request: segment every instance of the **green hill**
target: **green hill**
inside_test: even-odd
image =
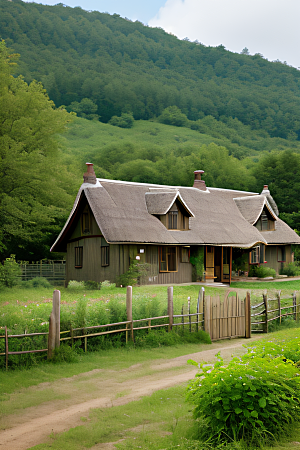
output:
[[[42,81],[56,107],[89,98],[94,102],[101,121],[106,122],[114,115],[131,110],[136,120],[147,120],[160,115],[165,108],[176,104],[190,120],[195,121],[210,116],[224,123],[229,117],[238,119],[253,130],[263,130],[270,136],[293,140],[300,140],[300,71],[279,62],[269,62],[259,54],[252,56],[229,52],[222,46],[214,48],[187,41],[181,41],[160,29],[147,27],[137,21],[133,22],[115,15],[84,11],[80,7],[72,8],[63,5],[47,6],[15,0],[0,0],[0,35],[9,46],[22,55],[18,70],[29,83],[33,78]]]

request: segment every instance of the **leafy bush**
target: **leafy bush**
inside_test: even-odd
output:
[[[134,123],[134,118],[132,114],[133,113],[122,113],[120,117],[116,116],[112,116],[108,123],[114,126],[117,126],[123,128],[132,128]]]
[[[202,280],[204,269],[204,247],[198,247],[196,251],[190,256],[190,263],[192,264],[195,271],[195,280],[193,281]]]
[[[261,266],[251,265],[249,273],[250,278],[251,277],[255,277],[262,278],[271,277],[276,278],[276,273],[275,269],[270,268],[265,266]]]
[[[150,264],[144,263],[139,263],[138,260],[134,260],[130,265],[128,271],[118,277],[117,278],[117,284],[120,286],[133,286],[137,284],[140,277],[146,276],[150,268]]]
[[[18,279],[21,275],[21,269],[19,265],[16,261],[15,259],[15,255],[11,255],[8,259],[7,257],[3,263],[4,264],[0,264],[0,285],[2,285],[6,287],[12,288],[13,286],[18,284]]]
[[[21,286],[29,289],[32,288],[49,288],[53,286],[51,284],[46,278],[42,277],[36,277],[32,279],[27,281],[23,281],[21,284]]]
[[[51,358],[50,362],[55,363],[67,362],[68,363],[76,362],[78,358],[76,352],[73,348],[66,344],[62,344],[59,348],[55,348],[53,353],[53,357]]]
[[[101,283],[96,282],[96,281],[89,280],[84,282],[84,287],[88,290],[97,290],[101,288]]]
[[[114,283],[112,283],[108,280],[103,280],[105,281],[101,282],[101,288],[115,288],[116,286],[116,284]]]
[[[295,262],[292,262],[285,264],[283,268],[281,269],[280,274],[289,276],[291,277],[300,275],[300,268]]]
[[[160,115],[158,119],[161,123],[174,126],[181,127],[188,126],[189,122],[189,121],[186,116],[178,107],[174,105],[175,106],[170,106],[164,109],[161,115]]]
[[[203,431],[203,437],[210,437],[213,442],[219,442],[244,439],[248,443],[257,444],[263,439],[271,439],[276,438],[290,427],[291,423],[300,420],[300,384],[299,369],[287,355],[297,361],[299,357],[299,345],[296,341],[286,346],[283,342],[277,346],[273,344],[258,347],[258,349],[249,349],[248,353],[240,358],[233,358],[225,368],[221,356],[217,354],[217,361],[214,365],[200,364],[202,371],[189,383],[188,392],[188,399],[195,404],[194,418],[205,418],[207,426]],[[199,365],[193,361],[190,361],[193,365]]]
[[[68,288],[79,289],[85,288],[84,287],[84,282],[82,281],[79,282],[75,280],[70,280],[68,284]]]

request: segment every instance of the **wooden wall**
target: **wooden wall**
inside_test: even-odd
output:
[[[267,245],[265,251],[265,260],[267,261],[266,266],[275,269],[277,273],[279,273],[284,264],[283,262],[278,262],[278,250],[277,245]],[[288,263],[292,261],[292,256],[291,245],[286,245],[285,248],[286,257],[285,258],[285,263]]]
[[[115,244],[110,244],[110,265],[102,268],[101,263],[101,237],[85,237],[68,243],[67,251],[66,270],[66,285],[70,280],[85,281],[91,280],[99,282],[106,280],[112,282],[116,282],[116,277],[127,271],[132,260],[139,256],[141,263],[147,263],[151,266],[149,275],[140,280],[141,284],[160,284],[187,283],[192,281],[192,265],[189,263],[180,263],[180,251],[177,252],[178,264],[178,271],[171,273],[159,273],[159,255],[158,246],[141,244],[137,245]],[[81,268],[75,268],[75,247],[83,246],[83,262]]]

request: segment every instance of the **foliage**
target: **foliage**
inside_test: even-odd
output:
[[[78,358],[78,356],[76,352],[73,348],[66,344],[61,344],[60,347],[54,349],[53,353],[53,357],[51,358],[50,362],[55,364],[64,362],[68,363],[72,363],[77,362]]]
[[[291,263],[286,263],[280,271],[281,276],[282,275],[286,275],[292,277],[300,275],[300,269],[299,264],[298,264],[294,262],[289,262]]]
[[[91,99],[87,98],[83,98],[80,102],[74,101],[65,109],[69,112],[73,111],[74,112],[80,117],[90,120],[97,120],[100,118],[99,117],[96,113],[98,108],[97,105]]]
[[[0,156],[1,160],[0,175],[1,182],[0,197],[0,207],[1,211],[0,222],[0,257],[4,258],[11,253],[15,254],[18,259],[40,259],[48,255],[50,244],[54,237],[60,230],[65,218],[65,211],[69,209],[71,198],[68,193],[73,184],[64,167],[60,167],[60,154],[58,150],[55,134],[62,131],[65,125],[70,119],[66,111],[54,107],[41,83],[33,81],[28,85],[21,76],[15,78],[10,75],[13,68],[13,61],[16,55],[11,55],[3,40],[0,44],[0,100],[1,104],[0,119]]]
[[[116,126],[122,128],[132,128],[134,123],[134,118],[132,114],[133,113],[122,113],[120,117],[114,116],[110,119],[108,123],[111,125]]]
[[[103,280],[105,281],[101,282],[101,288],[109,288],[107,289],[115,288],[116,286],[116,284],[114,283],[112,283],[108,280]]]
[[[11,288],[15,285],[18,284],[18,277],[20,277],[21,273],[21,269],[19,265],[16,261],[15,259],[15,255],[10,255],[10,257],[5,259],[5,261],[1,264],[0,265],[0,286],[2,285]]]
[[[202,280],[203,276],[204,268],[204,248],[203,246],[199,246],[193,253],[190,257],[190,263],[194,266],[196,274],[196,280],[194,281],[201,280]]]
[[[202,371],[190,382],[188,390],[188,399],[195,404],[194,418],[206,418],[207,427],[204,432],[213,442],[218,442],[241,439],[252,444],[257,444],[262,441],[275,439],[289,429],[291,424],[300,420],[300,382],[298,369],[294,363],[285,356],[285,343],[282,343],[282,350],[279,357],[275,350],[270,354],[261,349],[250,349],[246,355],[239,358],[233,358],[226,367],[219,353],[217,357],[217,361],[214,365],[200,364]],[[290,354],[288,348],[286,354]],[[299,352],[297,348],[297,358]]]
[[[139,260],[133,260],[133,261],[130,265],[128,271],[121,275],[117,278],[117,285],[120,286],[133,286],[137,284],[139,280],[139,278],[147,275],[150,269],[150,265],[146,263],[141,263],[137,261]]]
[[[276,270],[263,265],[260,266],[256,265],[252,265],[250,266],[249,275],[251,277],[255,277],[262,278],[271,277],[276,278]]]
[[[34,79],[42,81],[56,105],[69,105],[87,98],[97,105],[102,121],[107,122],[113,116],[119,116],[124,111],[132,111],[136,120],[158,117],[167,107],[176,106],[193,122],[210,115],[216,119],[236,118],[251,129],[261,130],[263,135],[268,134],[293,141],[299,138],[299,71],[280,62],[269,62],[258,54],[253,56],[228,52],[223,46],[207,47],[199,43],[180,40],[161,29],[148,27],[137,21],[132,22],[117,16],[68,7],[62,4],[51,6],[16,1],[10,2],[0,0],[0,33],[14,49],[24,55],[19,68],[29,82]]]
[[[96,281],[89,280],[84,282],[84,287],[89,290],[96,290],[101,288],[101,283],[96,282]]]
[[[23,287],[29,289],[33,288],[37,289],[42,288],[48,288],[52,287],[52,286],[48,280],[46,278],[42,277],[36,277],[30,280],[24,281],[21,282],[21,287]]]
[[[82,281],[70,280],[68,284],[68,288],[77,289],[83,289],[85,287],[85,283]]]
[[[232,263],[232,267],[233,271],[238,272],[240,269],[240,271],[244,271],[246,270],[248,266],[249,254],[247,253],[243,253],[239,255],[241,256],[234,257]]]
[[[180,127],[188,126],[188,122],[189,122],[185,114],[183,114],[181,110],[176,106],[174,105],[175,106],[170,106],[163,110],[162,114],[158,117],[158,121],[164,124],[169,125]]]

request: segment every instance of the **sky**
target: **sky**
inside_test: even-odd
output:
[[[251,54],[259,53],[269,60],[279,60],[300,69],[300,29],[299,25],[300,11],[300,0],[146,0],[65,0],[68,6],[80,6],[86,10],[97,10],[101,12],[116,13],[133,21],[138,20],[152,27],[160,27],[182,39],[186,37],[192,41],[197,40],[207,46],[213,46],[224,45],[227,50],[239,53],[246,47]],[[37,3],[50,4],[57,4],[60,0],[38,0]]]

